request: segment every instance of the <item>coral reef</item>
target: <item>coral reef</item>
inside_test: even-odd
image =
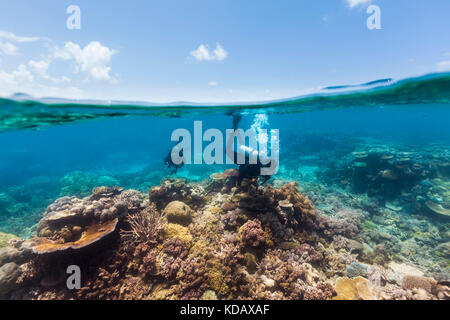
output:
[[[28,240],[13,238],[6,247],[0,248],[0,297],[8,299],[303,299],[307,300],[326,299],[448,299],[450,290],[446,276],[435,276],[403,263],[394,262],[386,248],[392,249],[388,236],[373,232],[368,239],[365,232],[372,227],[367,220],[366,206],[359,204],[356,209],[341,205],[332,210],[313,205],[322,203],[320,195],[310,192],[308,196],[294,183],[260,186],[255,181],[244,179],[239,185],[232,170],[198,184],[176,179],[164,180],[161,185],[150,188],[148,195],[134,190],[124,190],[118,187],[99,187],[85,198],[63,197],[50,204],[36,227],[36,236]],[[82,289],[69,291],[65,286],[65,271],[68,265],[78,265],[82,271]],[[374,236],[383,239],[385,246],[368,247]],[[329,193],[328,204],[339,196]],[[404,247],[400,251],[413,250],[414,246]],[[365,154],[357,154],[358,159],[363,159]]]

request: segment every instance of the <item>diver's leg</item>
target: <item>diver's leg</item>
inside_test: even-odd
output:
[[[271,176],[261,176],[261,181],[262,179],[261,185],[264,185],[269,179],[270,181]]]

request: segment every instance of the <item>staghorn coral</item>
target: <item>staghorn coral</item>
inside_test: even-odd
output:
[[[130,230],[121,230],[121,236],[124,241],[133,242],[137,244],[143,243],[149,245],[155,245],[163,239],[166,222],[165,218],[158,213],[154,208],[149,207],[144,210],[138,212],[127,217],[128,222]]]
[[[320,263],[323,259],[323,254],[321,253],[316,251],[316,249],[310,245],[306,243],[304,243],[294,250],[295,254],[299,256],[301,261],[302,261],[315,264]]]
[[[178,272],[181,267],[182,259],[178,257],[164,256],[163,259],[161,270],[161,275],[167,280],[174,279],[176,276]]]

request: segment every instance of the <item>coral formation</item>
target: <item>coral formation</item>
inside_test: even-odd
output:
[[[0,232],[0,249],[4,247],[10,246],[9,245],[9,243],[10,241],[18,238],[17,236],[11,234],[7,234],[2,232]]]
[[[345,278],[341,278],[337,279],[336,284],[336,290],[338,295],[333,298],[333,300],[375,300],[376,296],[369,284],[368,280],[361,277],[357,277],[353,279]]]
[[[302,193],[296,183],[260,186],[254,181],[245,179],[238,185],[234,173],[225,171],[226,179],[210,179],[200,184],[190,183],[178,179],[164,180],[161,185],[150,188],[148,195],[132,190],[126,190],[116,187],[99,187],[85,198],[61,197],[47,208],[36,229],[36,236],[28,240],[13,238],[6,247],[0,249],[0,297],[21,299],[311,299],[448,299],[450,290],[445,276],[432,276],[405,264],[393,262],[387,248],[392,249],[389,235],[371,233],[383,240],[385,246],[370,246],[363,233],[375,227],[367,221],[362,205],[357,209],[341,206],[331,214],[325,214],[328,209],[318,209],[313,203],[320,203],[322,198],[311,192],[311,198]],[[64,285],[65,267],[78,264],[83,272],[83,284],[81,290],[67,290]],[[371,155],[361,153],[354,156],[361,162]],[[416,246],[405,246],[397,250],[414,250]],[[445,248],[435,248],[445,253]]]
[[[126,241],[138,243],[142,243],[148,245],[156,245],[163,238],[164,230],[166,222],[163,216],[158,213],[155,209],[151,207],[147,207],[146,209],[137,212],[137,213],[128,215],[127,220],[129,224],[129,230],[121,232],[122,238]]]
[[[102,187],[94,189],[92,196],[83,199],[64,197],[59,199],[49,206],[37,228],[38,238],[30,240],[30,246],[33,251],[38,254],[47,254],[59,251],[63,251],[71,249],[75,250],[87,247],[101,240],[115,231],[119,220],[123,218],[131,211],[138,209],[136,206],[141,206],[135,202],[139,201],[138,197],[135,193],[129,192],[122,193],[122,189],[115,187]]]
[[[191,221],[191,210],[189,206],[184,203],[180,201],[173,201],[168,204],[165,208],[164,213],[170,223],[177,223],[183,225],[188,225]]]
[[[265,240],[264,231],[261,226],[261,222],[256,219],[254,220],[250,220],[245,223],[240,229],[241,237],[242,244],[245,246],[258,247],[264,244]]]
[[[20,273],[19,267],[13,262],[9,262],[0,267],[0,299],[4,299],[7,294],[11,291],[17,288],[18,286],[16,282],[19,277]]]

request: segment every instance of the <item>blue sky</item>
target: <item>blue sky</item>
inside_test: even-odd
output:
[[[8,96],[15,92],[23,92],[36,96],[58,96],[67,98],[137,100],[160,102],[180,101],[221,102],[266,100],[290,97],[312,92],[323,86],[361,83],[381,78],[391,77],[397,79],[450,69],[450,0],[323,0],[319,1],[293,0],[264,1],[250,0],[131,0],[127,1],[85,0],[11,0],[0,2],[0,96]],[[381,30],[369,30],[366,25],[367,15],[366,10],[371,3],[381,8]],[[70,30],[66,27],[67,9],[71,5],[78,5],[81,10],[81,30]]]

